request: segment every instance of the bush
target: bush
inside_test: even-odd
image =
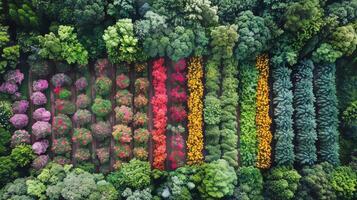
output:
[[[36,170],[38,170],[42,169],[48,164],[49,160],[49,156],[47,155],[41,155],[37,157],[37,159],[36,157],[32,163],[32,167]]]
[[[357,192],[356,194],[357,188],[357,175],[356,170],[355,172],[353,168],[346,166],[340,166],[335,169],[334,170],[331,175],[331,183],[332,187],[335,191],[338,198],[339,199],[344,199],[348,200],[357,198]]]
[[[131,108],[123,105],[121,106],[119,108],[119,106],[115,108],[115,110],[116,116],[115,114],[116,120],[119,124],[120,123],[128,125],[132,121],[133,117],[133,112]]]
[[[133,95],[127,90],[121,90],[116,93],[115,98],[117,105],[120,105],[131,106],[132,100]]]
[[[48,81],[43,79],[39,79],[41,80],[34,81],[33,84],[33,91],[37,92],[41,92],[47,89],[49,85],[48,86]]]
[[[16,130],[13,134],[11,138],[11,146],[14,147],[23,143],[28,144],[32,143],[31,142],[31,137],[27,131],[25,130]],[[2,136],[3,138],[3,134],[2,132]]]
[[[113,127],[113,133],[112,133],[114,140],[121,144],[122,143],[130,143],[132,141],[132,137],[131,128],[125,125],[120,124]]]
[[[238,178],[238,190],[237,199],[246,199],[263,200],[263,177],[259,169],[254,167],[240,167],[237,174]]]
[[[146,78],[137,78],[135,81],[135,93],[139,93],[146,94],[148,90],[150,84],[148,79]]]
[[[0,157],[0,186],[2,186],[9,182],[9,180],[11,180],[19,176],[19,173],[16,171],[14,170],[17,168],[17,164],[14,162],[12,160],[10,156],[4,156]]]
[[[47,136],[51,134],[51,124],[47,122],[38,121],[32,125],[32,134],[35,136],[36,140],[42,139],[47,137]]]
[[[198,189],[202,198],[206,199],[207,198],[221,198],[233,195],[234,188],[237,182],[237,176],[235,172],[233,167],[229,166],[228,162],[222,159],[220,159],[209,163],[205,163],[202,167],[200,172],[196,176],[199,182]]]
[[[101,76],[97,78],[95,84],[95,88],[98,96],[99,95],[105,96],[109,95],[112,89],[112,80],[108,77],[105,76]]]
[[[69,86],[73,83],[72,82],[71,78],[67,75],[63,73],[57,73],[59,74],[55,74],[51,79],[51,82],[54,87],[58,87]]]
[[[93,113],[98,117],[104,117],[108,115],[112,110],[112,105],[110,100],[106,100],[101,98],[102,97],[97,97],[94,101],[94,103],[91,108],[92,108]]]
[[[25,114],[15,114],[14,116],[10,118],[10,121],[13,126],[17,129],[20,129],[26,127],[28,124],[28,120],[29,122],[28,116]]]
[[[74,121],[80,126],[83,126],[91,122],[92,115],[91,115],[90,111],[84,109],[80,109],[78,110],[77,110],[73,116]]]
[[[70,115],[74,114],[74,113],[76,110],[75,104],[70,101],[66,100],[56,99],[55,104],[55,108],[58,113],[60,113]]]
[[[13,115],[11,106],[13,105],[8,101],[4,101],[0,100],[0,126],[6,128],[10,128],[9,124],[9,120]]]
[[[88,82],[86,78],[84,77],[79,78],[75,83],[76,89],[78,91],[83,91],[88,86]]]
[[[134,131],[134,141],[137,145],[146,144],[148,142],[150,134],[148,130],[144,128],[139,128]]]
[[[129,77],[122,73],[123,74],[118,75],[116,78],[116,84],[120,89],[124,89],[128,87],[129,87],[130,83],[130,81]]]
[[[81,162],[89,160],[91,157],[91,155],[89,149],[82,148],[78,148],[75,153],[74,158],[78,161],[76,162]]]
[[[83,128],[76,128],[73,133],[72,140],[75,143],[77,143],[83,146],[85,146],[91,143],[92,141],[92,136],[91,132],[87,129]]]
[[[32,148],[35,154],[36,153],[38,155],[44,154],[47,150],[47,149],[49,146],[49,141],[47,140],[40,140],[42,141],[38,141],[34,143],[33,142]]]
[[[310,199],[337,199],[336,194],[332,187],[330,180],[330,176],[333,171],[333,166],[330,164],[325,162],[320,164],[309,167],[304,167],[301,172],[301,176],[302,176],[298,190],[296,193],[297,199],[301,200]]]
[[[77,96],[76,105],[79,109],[83,109],[87,108],[90,104],[91,103],[91,99],[85,94],[81,94]]]
[[[110,123],[105,121],[101,121],[96,123],[92,125],[91,124],[91,129],[93,133],[93,135],[97,140],[101,141],[106,138],[110,136],[111,136],[112,132],[112,128]]]
[[[132,189],[143,189],[149,186],[150,186],[150,182],[151,180],[150,175],[151,171],[150,164],[147,162],[141,161],[134,159],[133,159],[128,163],[123,163],[121,167],[116,171],[111,173],[107,176],[107,180],[118,190],[122,190],[128,187]]]
[[[29,102],[26,100],[22,100],[18,101],[15,101],[12,105],[12,109],[13,113],[18,114],[25,114],[29,106]]]
[[[120,162],[120,160],[123,160],[130,158],[130,157],[132,153],[132,149],[130,145],[131,144],[122,144],[118,143],[120,144],[116,144],[113,149],[113,155],[118,158],[121,159],[118,161]]]
[[[57,138],[59,139],[55,139],[52,141],[52,145],[51,149],[55,154],[64,155],[65,155],[71,152],[72,148],[70,141],[66,138]]]
[[[100,164],[102,164],[102,165],[108,162],[109,162],[109,157],[110,155],[109,148],[108,148],[102,147],[104,148],[100,148],[96,149],[96,154],[99,160]]]
[[[283,167],[279,167],[281,168],[276,168],[271,171],[267,178],[266,183],[265,181],[266,188],[266,192],[270,198],[271,199],[283,200],[292,199],[294,198],[296,192],[299,185],[299,181],[301,177],[296,170]]]
[[[136,127],[142,127],[146,125],[147,123],[147,115],[146,113],[138,112],[134,115],[133,120],[133,125]]]
[[[72,95],[71,91],[68,90],[64,88],[63,88],[61,89],[60,90],[58,96],[59,99],[64,100],[68,100],[70,99]]]
[[[40,106],[46,104],[47,102],[47,97],[41,92],[34,92],[31,96],[30,98],[34,105]]]
[[[51,118],[51,113],[44,108],[40,108],[36,109],[33,113],[33,116],[32,116],[34,120],[39,121],[49,122]]]
[[[8,149],[9,149],[9,147],[10,139],[12,143],[12,139],[13,140],[10,132],[0,126],[0,136],[1,134],[0,141],[0,155],[4,155],[6,154]]]
[[[35,157],[35,156],[30,145],[19,145],[13,149],[10,156],[12,160],[16,163],[17,166],[24,167],[30,164]]]
[[[60,115],[55,116],[52,123],[53,125],[53,130],[56,135],[61,136],[68,134],[72,127],[72,123],[71,119],[67,116],[63,114],[58,114]]]
[[[146,96],[142,94],[138,94],[140,95],[135,96],[134,100],[134,104],[135,108],[145,108],[145,105],[146,107],[149,101],[146,97]]]

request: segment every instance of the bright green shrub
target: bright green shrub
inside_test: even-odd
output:
[[[0,74],[4,73],[8,68],[15,68],[16,66],[19,62],[20,53],[20,49],[18,45],[13,45],[10,39],[10,37],[7,26],[0,25]]]
[[[97,97],[94,101],[94,102],[91,108],[93,113],[98,117],[104,117],[108,115],[112,110],[112,105],[110,100],[106,100],[101,98],[102,97]]]
[[[257,152],[257,137],[255,120],[256,114],[256,90],[258,78],[258,73],[255,67],[252,65],[243,64],[240,68],[239,72],[240,88],[239,92],[240,96],[239,100],[240,108],[240,155],[241,162],[242,166],[255,166],[256,162]]]
[[[212,39],[210,45],[212,49],[211,48],[212,59],[218,61],[219,61],[223,59],[231,58],[233,54],[233,49],[235,45],[235,44],[238,40],[237,26],[235,25],[232,25],[228,26],[219,26],[212,29],[210,35]],[[241,37],[240,34],[239,37]]]
[[[61,89],[61,91],[60,91],[58,96],[59,96],[60,99],[64,100],[68,100],[71,96],[72,95],[71,91],[70,91],[66,89]]]
[[[284,167],[280,167],[272,170],[268,176],[266,182],[265,181],[266,192],[270,198],[270,199],[279,200],[284,200],[293,199],[299,185],[299,181],[301,177],[297,171],[293,169],[291,169]]]
[[[107,180],[114,185],[115,188],[119,190],[123,190],[128,187],[132,189],[143,189],[149,186],[151,181],[150,176],[151,171],[150,164],[147,162],[141,161],[139,160],[133,159],[128,163],[123,163],[119,170],[113,172],[108,175]]]
[[[241,167],[239,168],[237,173],[238,181],[238,194],[235,194],[237,199],[258,200],[263,200],[263,177],[259,169],[251,166],[249,167]]]
[[[332,187],[335,191],[339,199],[347,199],[345,200],[353,199],[357,197],[357,174],[355,170],[350,167],[345,166],[342,166],[338,167],[332,172],[331,177],[331,183]]]
[[[232,195],[236,184],[237,184],[237,176],[235,172],[233,167],[229,166],[228,162],[222,159],[220,159],[209,163],[205,163],[201,168],[201,172],[199,172],[199,182],[198,189],[203,199],[217,199]]]
[[[104,32],[103,39],[104,39],[109,58],[113,63],[127,62],[129,63],[144,59],[140,51],[138,44],[138,40],[134,34],[134,27],[131,19],[119,19],[114,26],[109,26]]]
[[[79,42],[77,38],[77,34],[74,32],[74,28],[70,26],[59,26],[58,30],[56,34],[52,32],[43,36],[39,36],[40,49],[38,53],[43,59],[48,59],[58,61],[65,60],[69,64],[73,64],[75,63],[81,65],[86,65],[88,62],[88,52],[84,48]]]
[[[333,166],[330,164],[325,162],[311,167],[304,167],[300,174],[302,177],[300,181],[300,185],[298,190],[296,193],[296,199],[301,200],[314,200],[333,199],[337,199],[336,195],[332,187],[330,180],[330,176],[333,171]]]
[[[272,91],[274,95],[273,101],[274,107],[274,112],[275,134],[274,140],[276,141],[275,146],[275,162],[278,165],[282,165],[293,166],[295,158],[293,141],[294,137],[292,116],[293,118],[293,103],[292,84],[290,76],[291,75],[291,71],[287,66],[282,63],[276,63],[273,67],[272,77],[274,81]]]
[[[338,126],[339,122],[338,117],[337,98],[336,93],[335,72],[336,74],[335,64],[318,64],[315,71],[314,85],[316,100],[316,106],[317,112],[316,119],[317,125],[318,147],[318,151],[319,161],[324,162],[328,162],[335,165],[339,165],[339,152],[338,137],[339,135],[338,130]]]
[[[15,147],[12,151],[10,156],[12,160],[16,163],[16,165],[20,167],[24,167],[30,164],[35,157],[35,156],[32,149],[30,145],[23,145],[23,144]]]
[[[316,131],[315,108],[314,104],[315,102],[315,98],[313,92],[313,72],[314,66],[311,60],[306,60],[297,65],[293,75],[294,77],[294,97],[293,99],[295,112],[294,119],[294,124],[296,132],[296,152],[296,161],[301,165],[310,165],[314,164],[317,160],[316,149],[315,143],[317,139]]]
[[[37,180],[28,180],[26,181],[27,189],[27,194],[28,194],[41,200],[44,199],[42,200],[46,199],[45,193],[46,189],[46,186],[41,182]]]
[[[236,56],[238,60],[244,60],[249,59],[254,60],[259,54],[267,49],[268,43],[272,36],[271,35],[269,27],[265,23],[265,19],[259,16],[255,16],[252,11],[245,11],[241,12],[236,20],[236,24],[238,25],[238,31],[239,39],[238,44],[236,50]]]

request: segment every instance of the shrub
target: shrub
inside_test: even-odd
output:
[[[148,142],[149,136],[150,134],[148,130],[144,128],[139,128],[134,131],[134,139],[135,143],[140,144],[146,144]]]
[[[51,113],[44,108],[40,108],[36,109],[33,113],[33,116],[32,116],[34,120],[39,121],[49,122],[51,118]]]
[[[300,185],[296,194],[298,200],[302,200],[309,199],[337,199],[336,195],[332,187],[330,180],[330,176],[333,170],[333,166],[330,164],[325,162],[320,164],[309,167],[304,167],[301,172],[302,179],[301,177]]]
[[[148,159],[148,154],[149,154],[147,150],[145,148],[141,147],[134,147],[133,153],[135,158],[140,159],[138,160],[143,160],[143,161]]]
[[[2,101],[1,99],[0,104],[0,126],[6,128],[10,128],[9,125],[9,120],[13,115],[11,105],[12,104],[8,101]]]
[[[115,98],[117,105],[120,105],[131,106],[132,100],[133,95],[127,90],[121,90],[116,93]]]
[[[51,150],[56,154],[62,155],[67,154],[72,150],[72,148],[71,144],[67,138],[57,138],[59,139],[55,139],[52,141],[52,145]]]
[[[41,155],[37,157],[37,159],[36,157],[32,163],[32,167],[36,170],[38,170],[42,169],[48,164],[49,160],[49,156],[47,155]]]
[[[276,168],[272,170],[268,176],[266,181],[265,183],[266,187],[266,191],[269,197],[272,199],[282,200],[293,199],[299,185],[299,181],[301,177],[296,170],[283,167],[279,167],[281,168]]]
[[[27,189],[27,193],[32,196],[37,197],[39,199],[45,199],[46,197],[45,195],[46,187],[43,183],[38,180],[28,180],[26,181]]]
[[[137,78],[135,81],[134,86],[135,84],[135,92],[137,93],[141,93],[146,94],[148,90],[150,84],[148,79],[146,78]]]
[[[179,123],[177,122],[181,122],[187,118],[187,114],[184,106],[171,106],[169,110],[170,114],[170,118],[174,121],[173,122]]]
[[[25,114],[15,114],[14,116],[10,118],[10,121],[13,126],[18,129],[20,129],[26,127],[28,124],[28,120],[29,120],[27,115]]]
[[[0,86],[0,92],[6,93],[9,94],[15,94],[18,90],[18,86],[16,84],[8,82],[4,82],[6,83],[2,83]]]
[[[51,82],[54,87],[58,87],[69,86],[73,83],[72,82],[71,78],[67,75],[63,73],[57,73],[59,74],[55,74],[51,79]]]
[[[116,78],[116,84],[120,89],[124,89],[128,87],[129,87],[130,83],[130,81],[129,77],[122,73],[123,74],[118,75]]]
[[[76,151],[74,156],[77,161],[81,162],[89,160],[91,157],[91,155],[89,149],[82,148],[78,148]]]
[[[306,60],[299,64],[296,68],[294,75],[294,104],[295,112],[294,119],[295,119],[294,123],[296,130],[296,158],[298,163],[302,165],[307,164],[311,165],[315,163],[317,159],[315,143],[317,139],[316,131],[315,110],[315,98],[313,92],[313,72],[314,66],[311,60]]]
[[[98,158],[99,161],[102,165],[108,162],[109,162],[110,152],[109,153],[109,148],[103,147],[104,148],[100,148],[96,149],[96,154]]]
[[[34,92],[31,96],[30,98],[34,105],[40,106],[46,104],[47,102],[47,97],[41,92]]]
[[[72,140],[73,142],[78,143],[81,145],[85,146],[91,143],[92,141],[92,136],[91,132],[87,129],[83,128],[76,128],[73,133]]]
[[[0,141],[0,155],[2,155],[6,154],[8,149],[9,149],[9,144],[11,139],[12,140],[10,131],[7,130],[0,126],[0,136],[1,134]]]
[[[91,115],[90,111],[84,109],[80,109],[78,110],[77,110],[73,116],[74,121],[77,123],[78,123],[79,126],[83,126],[91,122],[92,115]]]
[[[145,108],[143,107],[147,106],[148,102],[148,100],[145,95],[141,94],[140,94],[136,96],[135,96],[134,100],[134,104],[135,108]]]
[[[59,136],[65,135],[68,134],[72,127],[72,123],[71,119],[67,116],[63,114],[58,114],[60,115],[55,116],[52,123],[54,133]]]
[[[24,79],[24,74],[18,69],[14,70],[9,70],[4,76],[4,80],[7,82],[15,84],[19,84],[20,85]]]
[[[56,111],[58,111],[58,112],[63,114],[72,115],[76,110],[75,104],[70,101],[66,100],[56,99],[55,104]]]
[[[131,128],[125,125],[120,124],[113,127],[113,133],[112,133],[114,140],[115,140],[120,143],[130,143],[132,139],[132,137]]]
[[[339,122],[338,117],[338,105],[336,93],[335,73],[336,71],[335,64],[321,64],[316,67],[314,81],[314,87],[316,99],[316,118],[317,128],[316,126],[318,140],[317,143],[319,147],[318,149],[319,160],[322,162],[326,161],[338,166],[339,162],[338,125]]]
[[[12,109],[13,113],[18,114],[25,114],[29,106],[29,102],[26,100],[22,100],[18,101],[15,101],[12,105]]]
[[[331,175],[331,183],[332,187],[335,191],[338,198],[339,199],[347,199],[345,200],[353,199],[356,197],[357,193],[356,194],[357,188],[357,175],[356,171],[353,170],[353,168],[346,166],[340,166],[335,169],[334,170]]]
[[[134,159],[133,159],[128,163],[123,163],[121,167],[116,171],[111,173],[107,176],[107,180],[111,183],[112,183],[115,188],[119,190],[123,190],[123,189],[128,187],[134,189],[143,189],[149,186],[151,181],[150,174],[151,173],[150,164],[147,162],[141,161]]]
[[[94,101],[94,103],[91,108],[92,108],[93,113],[98,117],[104,117],[108,115],[111,111],[112,109],[112,105],[110,101],[111,100],[107,100],[100,98],[102,97],[97,97]]]
[[[84,171],[80,171],[76,173],[76,171],[73,171],[66,176],[63,181],[63,185],[64,185],[63,189],[61,190],[61,194],[64,199],[85,199],[89,198],[92,193],[97,189],[95,176],[89,173]]]
[[[128,144],[117,144],[119,145],[115,145],[113,150],[114,152],[113,151],[114,156],[115,156],[120,159],[127,159],[131,156],[132,152],[132,149],[130,145]]]
[[[91,103],[91,99],[85,94],[81,94],[77,96],[76,105],[79,109],[83,109],[87,108],[90,104]]]
[[[35,154],[36,153],[38,155],[44,154],[47,150],[47,149],[49,146],[49,141],[47,140],[43,140],[33,143],[32,148]]]
[[[13,134],[11,138],[11,146],[14,147],[23,143],[28,144],[32,143],[31,142],[31,137],[27,131],[25,130],[16,130]],[[2,136],[3,138],[3,135]]]
[[[68,90],[64,88],[63,88],[61,89],[60,90],[58,96],[58,98],[64,100],[68,100],[70,99],[72,95],[71,91]]]
[[[116,116],[115,114],[116,120],[119,124],[120,123],[128,125],[132,121],[133,117],[133,113],[131,108],[123,105],[121,106],[119,108],[119,106],[115,108],[115,110]]]
[[[42,139],[47,137],[50,133],[51,135],[51,124],[47,122],[39,121],[38,121],[32,125],[32,134],[35,136],[36,140]]]
[[[39,36],[39,43],[40,49],[38,53],[41,57],[45,59],[60,60],[65,60],[69,64],[76,63],[80,65],[86,65],[88,62],[88,52],[84,48],[77,38],[77,34],[74,32],[74,28],[70,26],[62,26],[62,25],[58,27],[57,35],[52,32],[43,36]]]
[[[133,125],[136,127],[141,127],[146,125],[147,123],[147,115],[146,113],[138,112],[134,115],[133,120]]]
[[[14,162],[12,160],[10,156],[4,156],[0,157],[0,186],[2,186],[8,182],[8,181],[13,179],[20,175],[17,173],[19,172],[15,171],[15,170],[17,166],[18,165]]]
[[[98,95],[100,95],[104,96],[109,95],[112,89],[112,81],[109,77],[103,76],[101,76],[97,78],[95,84],[95,88]]]
[[[33,91],[38,92],[39,92],[43,91],[47,89],[49,85],[48,86],[48,81],[43,79],[39,79],[41,80],[34,81],[33,84]]]
[[[84,77],[79,78],[75,83],[75,86],[77,91],[83,91],[88,86],[88,82],[86,78]]]
[[[112,133],[112,128],[110,123],[105,121],[101,121],[96,123],[92,125],[91,124],[91,129],[93,133],[93,135],[97,140],[101,141],[106,138],[110,136]]]
[[[13,198],[13,199],[17,198],[21,198],[24,200],[31,200],[31,198],[26,196],[27,193],[26,178],[18,178],[12,182],[5,185],[5,186],[3,189],[3,194],[0,195],[0,198],[3,199],[9,199]]]
[[[26,145],[22,144],[24,145],[19,145],[15,147],[12,151],[10,156],[13,161],[18,165],[16,166],[24,167],[31,163],[35,156],[30,145]]]
[[[243,167],[239,168],[237,175],[238,179],[238,190],[237,199],[246,199],[263,200],[263,177],[259,169],[254,167],[249,166],[251,167]]]
[[[234,188],[237,182],[237,176],[235,172],[233,167],[229,166],[228,162],[224,160],[220,159],[210,163],[206,163],[202,166],[201,171],[197,177],[199,181],[198,189],[203,199],[204,198],[222,198],[226,196],[229,196],[233,194]]]

